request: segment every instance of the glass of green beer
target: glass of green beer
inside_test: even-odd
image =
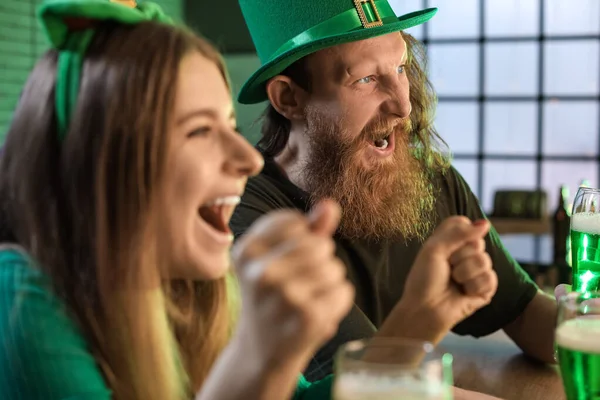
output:
[[[594,291],[600,291],[600,189],[585,187],[580,187],[576,195],[573,205],[571,220],[571,256],[573,275],[573,291],[577,292]]]
[[[407,339],[391,338],[374,338],[348,342],[336,353],[335,366],[335,379],[332,399],[339,400],[452,400],[452,356],[435,349],[431,343]]]
[[[558,352],[558,359],[563,383],[568,400],[600,400],[600,291],[581,293],[574,292],[562,297],[559,301],[559,311],[555,339]]]

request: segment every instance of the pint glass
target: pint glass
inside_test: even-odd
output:
[[[575,197],[571,218],[571,249],[573,280],[573,292],[600,291],[600,189],[580,187]]]
[[[334,393],[334,400],[448,400],[452,400],[452,355],[439,352],[429,343],[406,339],[386,338],[375,338],[348,342],[336,354]]]
[[[600,292],[594,292],[578,293],[574,292],[562,297],[559,301],[559,311],[555,339],[558,352],[558,359],[563,383],[568,400],[600,400]]]

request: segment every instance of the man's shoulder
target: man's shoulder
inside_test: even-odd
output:
[[[443,169],[436,169],[433,173],[433,180],[442,188],[455,189],[458,187],[465,186],[466,183],[460,172],[451,165]]]
[[[259,208],[265,211],[282,208],[298,208],[294,202],[294,193],[291,192],[289,187],[279,177],[273,176],[262,171],[260,174],[249,179],[247,183],[246,188],[241,200],[240,208],[248,207]]]
[[[456,170],[452,165],[442,170],[433,171],[432,182],[435,188],[436,201],[439,217],[443,219],[452,215],[464,215],[477,219],[481,218],[485,215],[482,210],[477,197],[459,171]]]
[[[305,200],[302,195],[302,193],[289,182],[278,176],[263,171],[258,175],[249,179],[240,203],[236,208],[230,222],[230,226],[236,238],[242,235],[258,218],[274,210],[295,208],[296,209],[304,209]]]

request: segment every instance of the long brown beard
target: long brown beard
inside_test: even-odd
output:
[[[344,133],[335,122],[329,121],[319,109],[306,109],[308,122],[306,133],[310,142],[311,153],[303,169],[303,180],[313,202],[326,198],[335,199],[342,207],[342,217],[338,232],[343,236],[349,238],[384,239],[415,239],[423,240],[430,232],[433,224],[434,194],[425,163],[414,156],[414,152],[411,148],[409,135],[411,131],[409,118],[392,122],[376,121],[365,128],[357,138],[351,141],[344,139]],[[385,137],[387,132],[395,135],[395,152],[386,160],[375,160],[367,168],[364,164],[364,153],[368,146],[367,141],[377,138]]]

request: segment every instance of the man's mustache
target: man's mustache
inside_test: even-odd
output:
[[[359,136],[361,140],[372,141],[386,138],[398,130],[404,131],[406,132],[410,126],[410,118],[395,118],[391,120],[383,118],[377,118],[377,119],[365,127]]]

